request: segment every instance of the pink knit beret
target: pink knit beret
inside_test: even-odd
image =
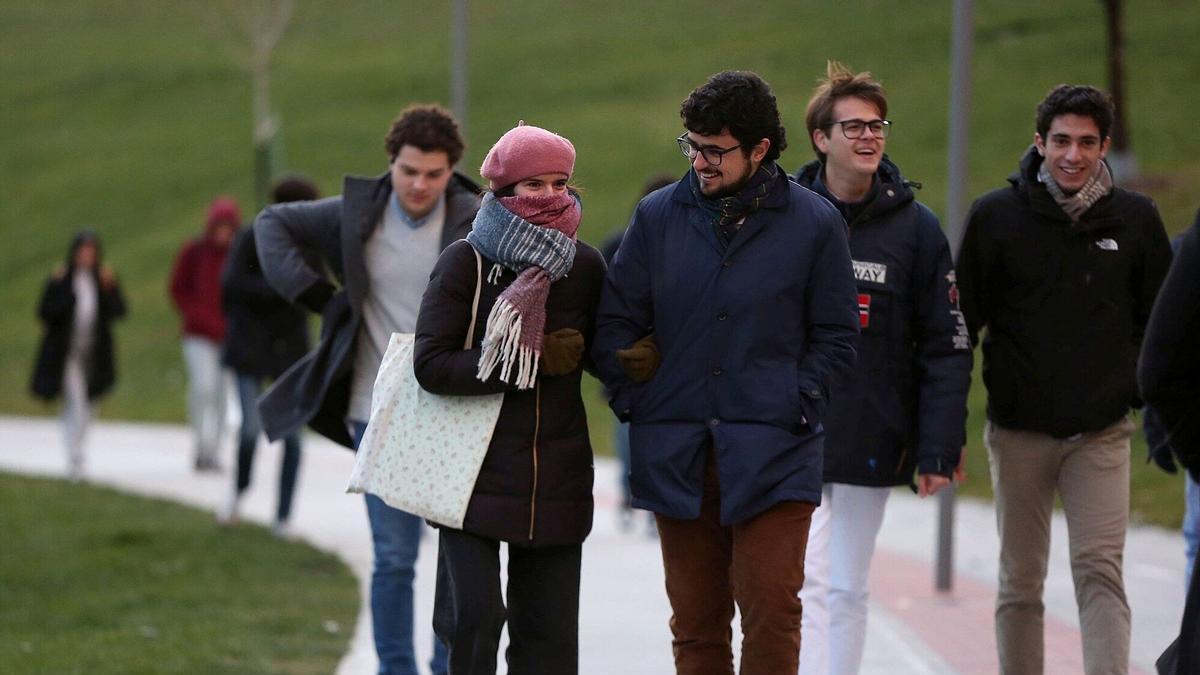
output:
[[[547,130],[520,122],[518,126],[505,133],[488,152],[479,173],[489,181],[490,189],[495,190],[514,184],[523,179],[548,173],[562,173],[570,177],[573,173],[576,153],[572,143],[567,139]]]

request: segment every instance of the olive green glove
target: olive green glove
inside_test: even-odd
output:
[[[628,348],[616,350],[616,356],[618,361],[628,378],[636,383],[643,383],[651,379],[656,372],[661,362],[658,349],[653,339],[653,333],[640,339]]]
[[[584,340],[582,335],[578,330],[570,328],[564,328],[544,335],[540,365],[541,374],[551,376],[567,374],[575,370],[578,366],[584,352]]]

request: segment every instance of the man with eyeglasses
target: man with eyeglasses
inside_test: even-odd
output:
[[[839,62],[829,61],[826,78],[816,88],[807,106],[806,124],[817,159],[800,168],[794,180],[828,199],[843,215],[850,231],[850,249],[857,286],[860,332],[854,373],[838,385],[827,415],[823,492],[820,507],[814,512],[806,558],[800,673],[804,675],[851,674],[859,672],[866,634],[869,566],[888,497],[895,485],[912,485],[923,498],[950,484],[965,438],[966,401],[973,355],[958,302],[949,244],[931,210],[915,200],[914,188],[884,153],[891,122],[886,119],[888,104],[882,85],[867,72],[855,74]]]
[[[774,96],[765,82],[752,72],[720,72],[690,94],[680,108],[686,132],[677,140],[692,169],[679,181],[642,199],[609,271],[598,312],[593,354],[618,417],[631,423],[631,488],[634,506],[656,513],[669,599],[676,671],[682,675],[733,673],[730,626],[736,605],[742,613],[742,675],[775,675],[797,671],[804,558],[810,515],[820,499],[824,414],[834,382],[852,368],[858,321],[853,279],[843,219],[827,201],[791,182],[775,161],[786,144]]]
[[[1043,591],[1050,540],[1050,520],[1057,492],[1067,521],[1085,671],[1090,675],[1129,672],[1130,614],[1122,579],[1122,560],[1129,515],[1131,407],[1140,407],[1134,369],[1151,308],[1171,259],[1170,246],[1155,205],[1148,197],[1116,187],[1105,159],[1114,117],[1111,98],[1091,86],[1059,85],[1037,106],[1035,138],[1006,187],[979,197],[969,213],[958,262],[961,302],[972,342],[983,329],[983,378],[989,392],[984,440],[989,456],[1000,540],[1000,568],[995,627],[1001,673],[1041,673],[1043,669]]]

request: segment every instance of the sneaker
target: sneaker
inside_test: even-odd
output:
[[[617,524],[619,531],[626,533],[630,532],[633,526],[633,510],[628,507],[619,507],[617,513]]]
[[[275,538],[283,540],[292,540],[295,538],[295,534],[288,521],[286,520],[277,520],[272,527],[272,533]]]
[[[240,495],[236,490],[232,490],[230,495],[225,505],[217,513],[217,523],[224,526],[231,526],[239,522],[240,502]]]

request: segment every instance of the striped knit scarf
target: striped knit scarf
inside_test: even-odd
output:
[[[489,192],[484,198],[467,239],[482,255],[496,262],[487,280],[495,284],[505,267],[517,273],[517,277],[499,296],[488,317],[477,374],[478,379],[485,382],[496,368],[500,367],[500,379],[523,389],[532,388],[536,382],[546,317],[545,306],[551,284],[565,277],[573,265],[576,235],[581,218],[581,203],[574,193],[549,196],[496,197]]]
[[[1070,218],[1073,222],[1077,222],[1085,212],[1099,200],[1110,192],[1113,186],[1111,174],[1106,163],[1102,161],[1098,163],[1098,169],[1094,174],[1078,191],[1071,195],[1067,195],[1055,181],[1045,161],[1043,161],[1038,173],[1038,180],[1044,184],[1048,191],[1055,201]]]

